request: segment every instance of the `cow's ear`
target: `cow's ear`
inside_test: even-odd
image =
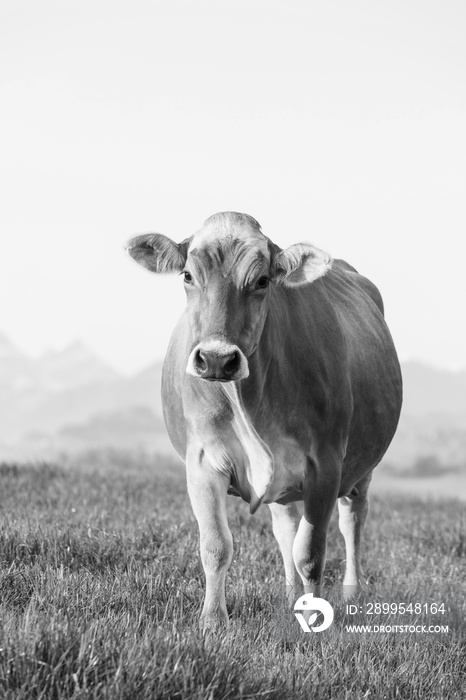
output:
[[[140,264],[152,272],[161,273],[179,272],[183,270],[186,260],[188,247],[190,239],[187,239],[179,244],[176,243],[169,238],[161,234],[144,234],[135,237],[129,241],[126,247],[127,252]]]
[[[277,282],[286,286],[299,286],[308,284],[325,275],[332,265],[332,259],[329,254],[310,244],[306,243],[295,244],[284,250],[277,251],[273,260],[273,268],[274,276]]]

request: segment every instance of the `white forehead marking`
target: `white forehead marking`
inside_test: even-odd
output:
[[[232,212],[227,212],[214,215],[205,221],[203,226],[199,231],[195,233],[189,246],[188,253],[198,248],[211,246],[217,241],[226,241],[236,239],[247,244],[258,246],[263,255],[268,257],[268,249],[267,240],[260,230],[260,226],[253,218],[243,214],[239,214]]]

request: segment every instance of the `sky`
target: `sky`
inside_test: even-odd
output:
[[[137,233],[160,231],[178,241],[195,232],[214,211],[231,210],[249,213],[261,223],[264,233],[282,247],[305,240],[349,262],[378,285],[384,298],[387,318],[401,359],[416,359],[441,368],[466,369],[465,277],[466,223],[466,4],[457,0],[392,0],[388,2],[328,0],[111,0],[1,0],[0,9],[0,329],[25,352],[34,355],[81,340],[120,371],[132,373],[163,357],[172,330],[186,303],[180,277],[151,275],[124,254],[125,242]]]

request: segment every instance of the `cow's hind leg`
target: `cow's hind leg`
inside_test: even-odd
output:
[[[284,563],[287,598],[292,606],[296,600],[302,593],[302,588],[301,579],[295,566],[293,558],[293,544],[299,524],[300,518],[300,513],[296,503],[292,502],[287,504],[271,503],[269,506],[272,517],[272,522],[273,532],[279,546]]]
[[[345,540],[346,554],[346,566],[343,586],[345,598],[350,598],[357,590],[362,580],[362,573],[360,559],[361,537],[368,510],[368,501],[367,494],[372,475],[372,471],[354,486],[355,487],[351,493],[338,499],[339,522],[339,528]]]
[[[338,485],[340,481],[341,463],[337,456],[325,455],[319,462],[309,459],[305,472],[303,487],[304,514],[300,521],[293,548],[293,555],[296,567],[301,577],[306,593],[313,593],[316,597],[320,595],[325,563],[327,532],[330,518],[338,496]]]
[[[232,560],[233,548],[232,536],[228,524],[226,510],[226,497],[230,479],[225,475],[214,469],[207,464],[203,463],[194,454],[187,462],[187,474],[188,490],[193,510],[199,525],[201,558],[206,578],[206,593],[200,622],[203,629],[225,627],[229,624],[225,597],[225,584],[226,576]]]

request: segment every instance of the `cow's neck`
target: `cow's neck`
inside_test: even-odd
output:
[[[296,328],[292,329],[292,320],[289,315],[289,310],[286,306],[279,289],[272,297],[261,337],[254,353],[248,358],[250,377],[244,382],[240,382],[240,392],[249,411],[254,412],[254,404],[260,405],[262,401],[267,384],[274,383],[278,380],[278,375],[282,378],[287,375],[288,366],[295,356],[293,345],[293,341],[296,336]]]

